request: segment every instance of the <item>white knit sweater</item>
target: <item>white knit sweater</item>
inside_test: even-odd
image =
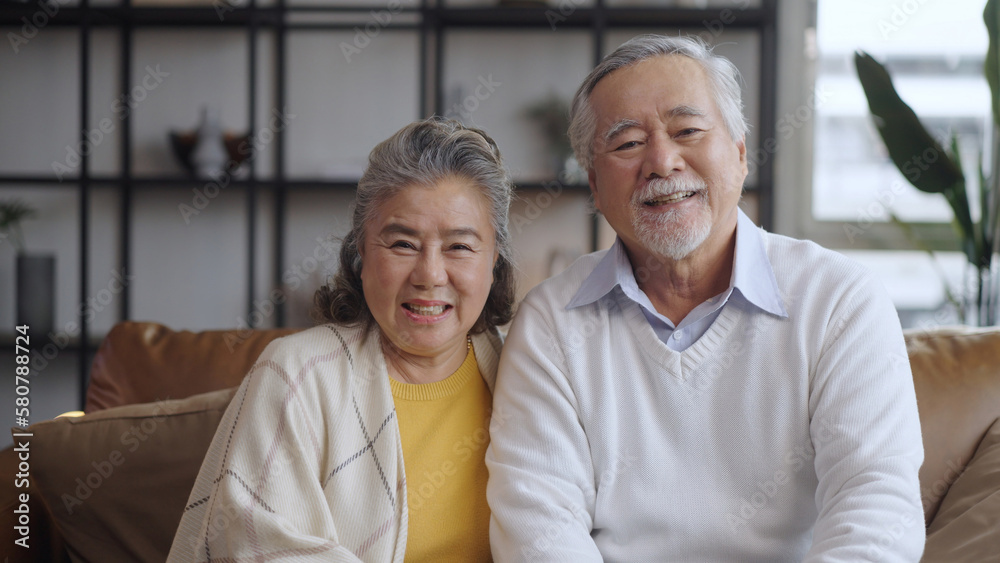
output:
[[[401,441],[378,331],[367,332],[328,323],[269,343],[236,393],[219,426],[192,491],[169,555],[170,562],[239,561],[328,561],[404,562],[407,525],[407,500]],[[494,332],[472,336],[477,363],[486,383],[493,390],[500,344],[499,336]]]
[[[534,289],[523,301],[504,345],[493,410],[510,423],[494,427],[487,456],[492,549],[496,561],[750,562],[815,561],[917,561],[923,551],[924,529],[918,479],[923,453],[913,383],[897,315],[882,285],[858,264],[815,244],[760,232],[789,316],[785,320],[733,299],[706,333],[685,352],[675,352],[659,340],[638,307],[616,288],[598,302],[569,310],[565,307],[604,252],[583,256],[565,272]]]

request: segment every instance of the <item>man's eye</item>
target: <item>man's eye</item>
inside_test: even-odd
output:
[[[453,250],[467,250],[471,251],[472,249],[469,245],[462,243],[456,243],[449,247]]]
[[[685,136],[695,134],[699,132],[701,132],[701,130],[697,128],[688,128],[681,130],[679,133],[680,136]]]
[[[624,150],[632,148],[638,145],[638,141],[631,141],[624,143],[616,148],[615,150]]]

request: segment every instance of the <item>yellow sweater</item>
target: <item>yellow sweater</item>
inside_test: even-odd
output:
[[[483,459],[489,442],[489,420],[492,398],[478,367],[471,347],[464,362],[457,371],[442,381],[425,384],[408,384],[389,379],[397,413],[403,449],[409,516],[405,562],[472,562],[491,561],[488,532],[490,515],[485,493],[488,473]]]

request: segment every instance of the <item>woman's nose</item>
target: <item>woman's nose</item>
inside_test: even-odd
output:
[[[448,278],[443,257],[441,251],[437,249],[425,249],[420,256],[411,275],[411,283],[418,287],[431,287],[440,286],[446,284]]]

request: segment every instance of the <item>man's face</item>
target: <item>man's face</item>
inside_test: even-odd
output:
[[[737,206],[748,169],[744,141],[733,142],[715,102],[711,82],[699,63],[684,56],[669,55],[654,57],[611,73],[598,83],[589,99],[597,119],[593,165],[588,177],[596,205],[623,241],[635,260],[649,255],[676,260],[697,255],[710,257],[728,247],[737,221]]]

